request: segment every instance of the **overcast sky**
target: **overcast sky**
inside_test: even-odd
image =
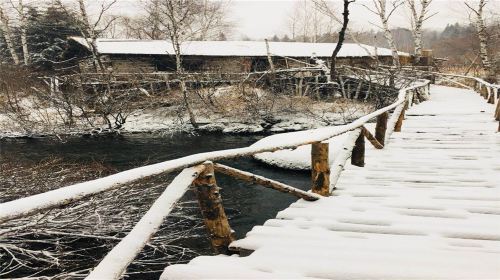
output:
[[[270,38],[275,34],[281,36],[289,32],[287,25],[287,18],[293,10],[294,5],[296,1],[290,0],[230,0],[229,16],[235,25],[235,29],[233,33],[229,38],[234,40],[241,39],[244,35],[254,39]],[[441,30],[449,23],[464,23],[468,22],[468,12],[463,0],[434,0],[430,8],[432,12],[439,13],[426,22],[424,27],[432,29]],[[351,9],[351,20],[350,24],[351,28],[364,30],[377,28],[370,22],[378,23],[378,18],[361,5],[363,3],[370,5],[371,0],[356,0]],[[408,13],[404,7],[400,7],[398,11],[391,19],[390,23],[392,27],[409,27]],[[140,0],[118,0],[118,4],[117,9],[127,14],[132,15],[138,12]],[[500,14],[500,0],[489,0],[488,9]],[[341,15],[342,0],[333,0]],[[311,6],[313,1],[309,1]],[[470,2],[474,0],[466,0]]]
[[[288,0],[275,0],[271,1],[255,0],[233,0],[231,3],[231,16],[237,24],[236,36],[244,34],[252,38],[259,38],[270,37],[275,34],[282,35],[287,32],[286,19],[293,9],[294,5],[294,1]],[[439,13],[426,22],[426,28],[431,28],[441,30],[449,23],[460,22],[458,23],[468,22],[468,12],[463,0],[434,0],[430,8],[434,12]],[[363,3],[370,5],[370,0],[358,0],[352,5],[351,16],[352,21],[350,24],[351,27],[359,29],[375,29],[376,27],[369,22],[378,23],[378,18],[361,5]],[[401,6],[398,13],[390,20],[393,27],[409,27],[408,22],[408,13]],[[489,7],[500,11],[500,0],[490,0]],[[343,0],[334,0],[339,10],[340,15]]]

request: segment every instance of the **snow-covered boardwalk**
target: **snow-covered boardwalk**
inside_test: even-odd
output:
[[[366,166],[362,168],[349,165],[342,174],[333,196],[313,202],[298,201],[261,226],[254,227],[245,238],[232,243],[231,247],[252,253],[247,257],[229,256],[205,256],[196,258],[188,264],[168,266],[161,279],[256,279],[269,278],[289,279],[304,278],[313,279],[500,279],[500,133],[495,133],[498,124],[492,117],[494,106],[486,103],[478,94],[462,89],[433,86],[431,90],[431,100],[410,108],[401,133],[393,133],[386,149],[376,150],[367,145]]]

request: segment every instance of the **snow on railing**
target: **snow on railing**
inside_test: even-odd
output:
[[[298,137],[290,137],[280,142],[261,145],[196,154],[151,165],[136,168],[98,179],[60,188],[47,192],[11,201],[0,204],[0,223],[27,216],[58,207],[110,190],[139,179],[173,171],[183,170],[172,182],[127,236],[117,244],[86,279],[119,279],[128,266],[142,249],[156,231],[178,201],[192,184],[197,195],[206,227],[210,231],[211,243],[217,253],[229,253],[229,245],[234,239],[224,210],[215,178],[215,171],[228,174],[236,178],[259,184],[310,201],[319,200],[322,194],[328,196],[333,190],[347,160],[351,158],[351,164],[364,166],[364,140],[365,136],[376,148],[383,148],[393,131],[400,131],[405,109],[412,105],[414,99],[421,97],[418,91],[424,90],[424,96],[429,94],[429,80],[418,80],[413,85],[399,91],[398,98],[395,102],[345,125],[310,130]],[[211,161],[249,156],[265,152],[271,152],[288,149],[292,149],[309,144],[313,146],[312,160],[313,187],[311,192],[305,192],[295,188],[251,173],[212,163]],[[321,142],[345,133],[350,133],[343,145],[343,153],[335,158],[331,177],[328,161],[328,144]],[[364,124],[377,117],[375,137],[368,132]],[[395,111],[388,119],[390,110]]]
[[[493,104],[498,105],[498,100],[500,99],[499,94],[500,85],[487,82],[484,79],[472,76],[462,75],[458,74],[444,73],[430,71],[414,70],[418,73],[424,74],[436,77],[436,76],[450,78],[446,80],[452,82],[464,87],[473,88],[479,92],[488,102]],[[458,78],[468,80],[473,82],[472,86],[461,83],[451,80],[451,78]],[[484,87],[484,92],[482,91]]]

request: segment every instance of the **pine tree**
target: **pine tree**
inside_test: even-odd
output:
[[[32,63],[37,66],[48,70],[53,68],[53,62],[57,62],[63,59],[64,52],[67,47],[67,38],[70,36],[80,36],[81,33],[78,27],[77,19],[57,4],[49,4],[45,10],[41,12],[34,8],[29,8],[28,29],[28,38],[29,48],[32,53]]]

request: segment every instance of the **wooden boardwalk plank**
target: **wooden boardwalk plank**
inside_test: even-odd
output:
[[[410,278],[425,279],[434,278],[445,279],[499,279],[500,273],[500,133],[495,133],[498,123],[493,120],[493,107],[476,94],[467,90],[433,86],[431,100],[410,108],[401,133],[394,133],[386,149],[377,150],[367,144],[365,168],[347,166],[338,183],[334,195],[315,202],[298,201],[261,226],[254,227],[245,238],[232,243],[232,247],[255,251],[248,257],[209,256],[196,258],[188,264],[168,266],[160,279],[259,279],[266,278],[281,279],[312,278],[329,279],[406,279]]]

